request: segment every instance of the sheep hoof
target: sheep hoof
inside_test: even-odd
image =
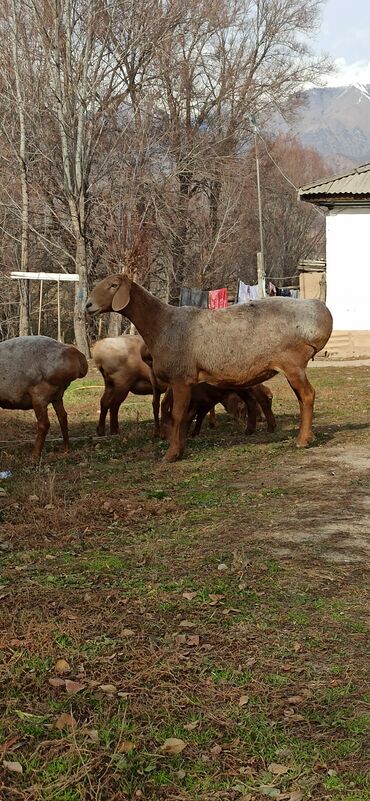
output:
[[[176,453],[167,452],[163,458],[164,461],[172,463],[182,458],[182,453],[174,452]]]
[[[311,435],[303,440],[297,439],[296,443],[296,447],[299,448],[308,448],[313,440],[314,440],[314,436],[312,433]]]

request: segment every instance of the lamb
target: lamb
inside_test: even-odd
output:
[[[300,410],[300,426],[297,441],[297,447],[307,447],[313,439],[312,421],[315,392],[308,380],[305,372],[310,359],[326,345],[332,330],[332,315],[323,302],[316,300],[299,300],[281,297],[263,299],[222,309],[212,310],[189,307],[173,307],[164,303],[123,274],[112,274],[98,283],[86,303],[86,311],[93,315],[113,311],[122,313],[131,321],[142,336],[152,356],[154,375],[161,381],[170,384],[173,392],[173,422],[170,445],[165,458],[170,462],[182,457],[185,446],[186,415],[190,400],[192,386],[202,381],[231,390],[259,384],[280,372],[284,373],[299,402]]]
[[[191,436],[198,436],[204,419],[207,413],[210,412],[210,427],[214,427],[215,421],[211,414],[216,404],[221,403],[227,411],[235,406],[234,398],[244,409],[244,419],[247,419],[246,434],[253,434],[256,429],[257,414],[260,408],[265,416],[268,431],[273,432],[276,427],[276,421],[272,409],[272,393],[269,387],[262,384],[246,389],[241,389],[234,393],[222,388],[205,383],[200,383],[192,387],[190,403],[187,414],[187,423],[189,428],[195,418],[195,424]],[[173,401],[173,394],[170,387],[165,394],[161,407],[161,427],[164,434],[169,433]]]
[[[7,409],[34,410],[37,421],[37,433],[32,455],[36,463],[40,458],[50,425],[47,409],[48,405],[52,403],[58,419],[62,434],[65,453],[69,448],[69,442],[67,416],[63,403],[63,394],[72,381],[86,376],[88,365],[85,356],[73,346],[63,344],[45,336],[24,336],[10,339],[0,343],[0,407]]]
[[[97,436],[105,436],[105,421],[109,409],[110,416],[110,433],[114,435],[119,432],[118,419],[119,409],[129,392],[138,395],[153,395],[154,435],[159,436],[159,409],[160,393],[165,390],[165,386],[159,386],[148,363],[144,362],[143,357],[148,356],[144,341],[140,335],[122,335],[122,336],[102,339],[93,346],[92,353],[93,359],[104,379],[105,389],[100,402],[101,411],[97,428]]]

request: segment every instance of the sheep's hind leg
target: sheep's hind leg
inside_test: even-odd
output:
[[[285,375],[299,402],[300,410],[300,426],[296,444],[298,448],[308,447],[314,438],[312,427],[313,410],[315,397],[315,390],[309,382],[304,370],[299,368],[295,368],[288,370],[284,370]]]
[[[275,431],[276,427],[276,420],[272,410],[272,399],[269,397],[261,390],[254,386],[253,391],[254,395],[258,403],[261,408],[267,423],[267,431],[271,433]]]
[[[37,433],[32,455],[33,461],[37,463],[40,459],[47,433],[50,427],[50,424],[47,411],[47,404],[44,404],[37,401],[33,401],[33,408],[37,421]]]
[[[69,449],[68,421],[67,414],[63,404],[63,400],[61,399],[52,403],[52,404],[58,419],[63,439],[64,450],[65,454]]]
[[[105,423],[107,414],[111,406],[114,397],[115,391],[114,384],[110,385],[106,384],[105,389],[100,401],[100,415],[97,427],[96,432],[98,436],[105,436]]]
[[[166,461],[172,462],[182,457],[185,447],[185,438],[187,411],[189,406],[191,395],[191,387],[183,384],[172,386],[173,395],[172,426],[170,437],[170,447],[164,457]]]
[[[110,431],[111,435],[118,435],[119,431],[118,415],[120,407],[128,395],[128,391],[125,390],[114,397],[111,403],[110,408]]]

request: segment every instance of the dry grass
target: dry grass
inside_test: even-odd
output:
[[[366,783],[366,755],[368,664],[366,645],[366,572],[370,475],[369,367],[313,370],[313,380],[318,389],[315,447],[306,452],[296,452],[291,441],[296,422],[295,400],[280,379],[272,383],[280,429],[272,436],[262,431],[249,441],[230,419],[219,413],[217,429],[190,443],[185,461],[169,467],[160,460],[165,446],[151,441],[150,402],[132,398],[123,413],[122,437],[93,442],[100,390],[71,388],[66,399],[72,435],[84,437],[65,458],[52,445],[38,471],[28,465],[29,446],[4,447],[0,469],[12,469],[13,477],[0,483],[8,494],[0,495],[1,615],[1,648],[0,801],[121,801],[141,798],[150,801],[262,801],[272,797],[286,801],[363,801],[370,796]],[[3,439],[29,439],[33,429],[32,415],[1,412]],[[160,748],[170,736],[184,741],[186,746],[179,755],[167,756]],[[68,662],[65,674],[57,674],[58,658]],[[94,374],[84,384],[98,384]]]

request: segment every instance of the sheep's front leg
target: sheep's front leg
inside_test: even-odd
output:
[[[247,419],[247,425],[245,431],[246,434],[249,435],[253,434],[256,430],[257,406],[255,398],[251,392],[247,389],[241,389],[237,391],[238,396],[244,401],[247,407],[248,418]]]
[[[160,421],[160,435],[161,439],[170,439],[169,433],[171,429],[172,425],[172,412],[173,398],[172,391],[170,387],[168,387],[161,402],[160,407],[161,420]]]
[[[182,457],[185,447],[185,441],[187,417],[187,413],[191,397],[191,387],[183,384],[172,385],[173,398],[172,419],[172,427],[170,437],[170,447],[165,455],[165,459],[170,462],[174,461]]]
[[[155,382],[152,386],[153,386],[153,399],[152,403],[154,422],[154,437],[157,438],[160,436],[160,422],[159,417],[160,401],[160,397],[161,393],[158,386]]]
[[[63,439],[64,448],[64,452],[67,453],[69,449],[68,421],[67,414],[63,404],[63,400],[62,399],[53,402],[53,406],[58,419]]]

